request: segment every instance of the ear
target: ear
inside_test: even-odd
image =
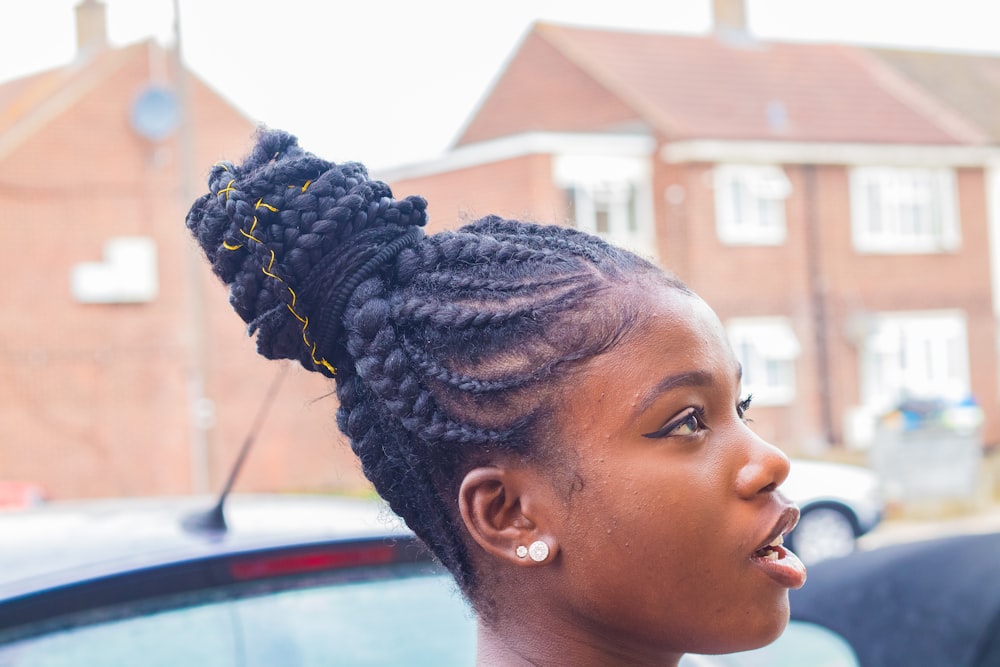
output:
[[[472,469],[464,477],[459,490],[459,508],[467,530],[478,545],[495,558],[520,566],[543,565],[552,561],[557,551],[557,543],[547,524],[546,502],[551,495],[540,478],[521,467],[483,466]],[[539,540],[545,541],[549,548],[549,556],[541,564],[518,554],[518,547],[526,547]]]

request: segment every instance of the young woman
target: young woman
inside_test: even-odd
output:
[[[799,511],[778,492],[790,465],[781,451],[757,438],[745,422],[749,399],[740,395],[740,368],[713,311],[681,282],[636,256],[572,229],[488,217],[454,232],[424,235],[426,201],[416,196],[397,200],[358,163],[333,164],[302,150],[288,133],[264,130],[244,164],[219,163],[210,172],[210,192],[195,202],[186,221],[220,278],[231,286],[231,304],[257,336],[259,352],[267,358],[290,358],[337,381],[338,420],[374,487],[448,568],[478,614],[480,665],[675,665],[684,652],[723,653],[759,647],[778,637],[788,621],[788,589],[803,585],[806,572],[796,557],[780,545]]]

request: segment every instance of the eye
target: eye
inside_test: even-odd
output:
[[[703,409],[698,407],[689,407],[676,418],[657,431],[643,435],[643,437],[652,438],[661,438],[677,436],[686,436],[693,435],[706,428]]]
[[[748,394],[746,397],[738,402],[736,408],[737,414],[739,418],[746,422],[751,422],[752,420],[746,417],[745,414],[749,409],[753,398],[752,394]]]

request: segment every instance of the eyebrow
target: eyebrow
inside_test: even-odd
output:
[[[642,414],[651,406],[660,395],[678,387],[701,386],[708,386],[713,382],[710,374],[703,371],[697,370],[677,374],[665,377],[643,395],[635,414]]]
[[[711,385],[713,381],[712,376],[704,371],[696,370],[668,376],[662,379],[643,396],[636,411],[636,415],[642,414],[654,403],[659,396],[677,387],[704,386]],[[742,363],[738,363],[736,375],[738,383],[742,381],[743,369]]]

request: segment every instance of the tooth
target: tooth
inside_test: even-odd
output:
[[[770,551],[765,554],[764,558],[770,560],[777,560],[778,558],[778,553],[774,551]]]
[[[783,536],[779,535],[776,539],[771,542],[768,546],[773,547],[782,546],[783,544]]]

